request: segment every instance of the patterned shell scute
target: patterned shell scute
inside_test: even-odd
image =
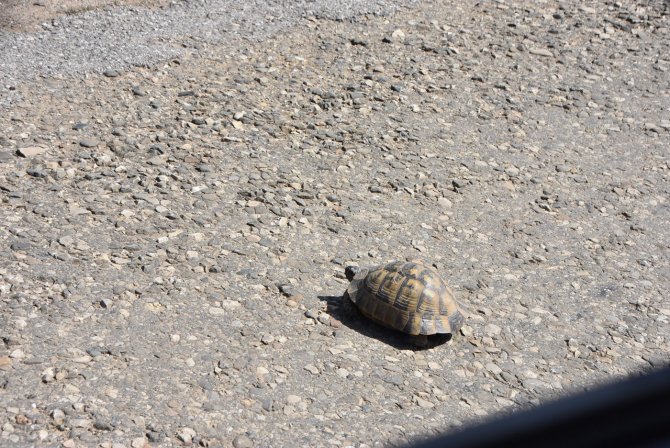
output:
[[[414,335],[422,334],[427,335],[439,333],[452,333],[458,330],[464,321],[450,288],[444,283],[435,270],[417,262],[394,262],[382,267],[374,268],[362,278],[353,281],[348,291],[352,300],[365,316],[383,325]]]

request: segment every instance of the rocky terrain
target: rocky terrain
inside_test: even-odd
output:
[[[670,6],[659,1],[584,2],[465,2],[437,0],[409,4],[382,2],[348,13],[300,9],[270,32],[254,34],[254,21],[232,24],[229,31],[156,38],[166,53],[148,51],[145,59],[110,59],[109,65],[27,62],[10,51],[27,42],[36,56],[49,33],[119,15],[158,17],[217,4],[184,1],[153,10],[119,8],[62,16],[40,31],[0,31],[7,57],[0,67],[0,223],[0,446],[30,446],[373,447],[397,446],[666,364],[670,359],[670,189],[668,149],[670,142]],[[402,336],[340,310],[346,264],[374,265],[408,257],[432,263],[454,289],[467,317],[465,326],[447,344],[415,351]]]

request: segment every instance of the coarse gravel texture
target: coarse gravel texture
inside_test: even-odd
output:
[[[670,108],[669,10],[663,2],[466,2],[435,0],[379,14],[302,17],[272,38],[246,39],[236,34],[144,67],[125,66],[23,80],[14,86],[15,99],[0,115],[0,446],[80,446],[369,447],[396,446],[662,365],[670,360],[669,168]],[[466,324],[448,343],[426,350],[413,350],[400,335],[343,312],[339,300],[347,286],[343,269],[348,263],[366,266],[413,257],[433,264],[453,288],[467,315]],[[183,3],[163,11],[169,16],[200,3]]]
[[[127,6],[140,6],[144,8],[159,8],[171,4],[171,0],[34,0],[30,2],[23,0],[0,0],[0,7],[2,11],[0,15],[0,29],[17,32],[34,31],[40,30],[46,24],[52,23],[53,19],[66,15],[72,15],[99,9]]]

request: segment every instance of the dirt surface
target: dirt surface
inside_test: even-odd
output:
[[[25,81],[14,86],[21,100],[0,116],[0,446],[87,446],[362,447],[395,446],[667,363],[670,358],[669,168],[670,118],[669,15],[661,2],[522,2],[476,3],[438,0],[386,16],[369,15],[343,21],[312,17],[269,41],[253,42],[233,37],[223,45],[196,44],[192,52],[151,67]],[[466,324],[446,345],[416,351],[398,334],[341,311],[340,298],[347,285],[343,270],[348,263],[366,266],[412,257],[434,265],[454,290],[467,315]]]
[[[151,8],[164,7],[170,4],[171,0],[49,0],[0,0],[0,29],[18,32],[35,31],[40,29],[43,23],[49,23],[52,19],[64,15],[71,15],[104,8],[111,8],[125,6],[139,6],[145,8]]]

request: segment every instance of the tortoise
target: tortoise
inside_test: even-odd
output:
[[[350,300],[365,317],[383,326],[400,331],[409,335],[409,342],[419,347],[425,347],[434,342],[442,342],[450,337],[461,328],[464,318],[450,288],[440,277],[436,270],[418,261],[396,261],[388,264],[367,269],[349,265],[344,272],[350,283],[343,297],[345,308]]]

